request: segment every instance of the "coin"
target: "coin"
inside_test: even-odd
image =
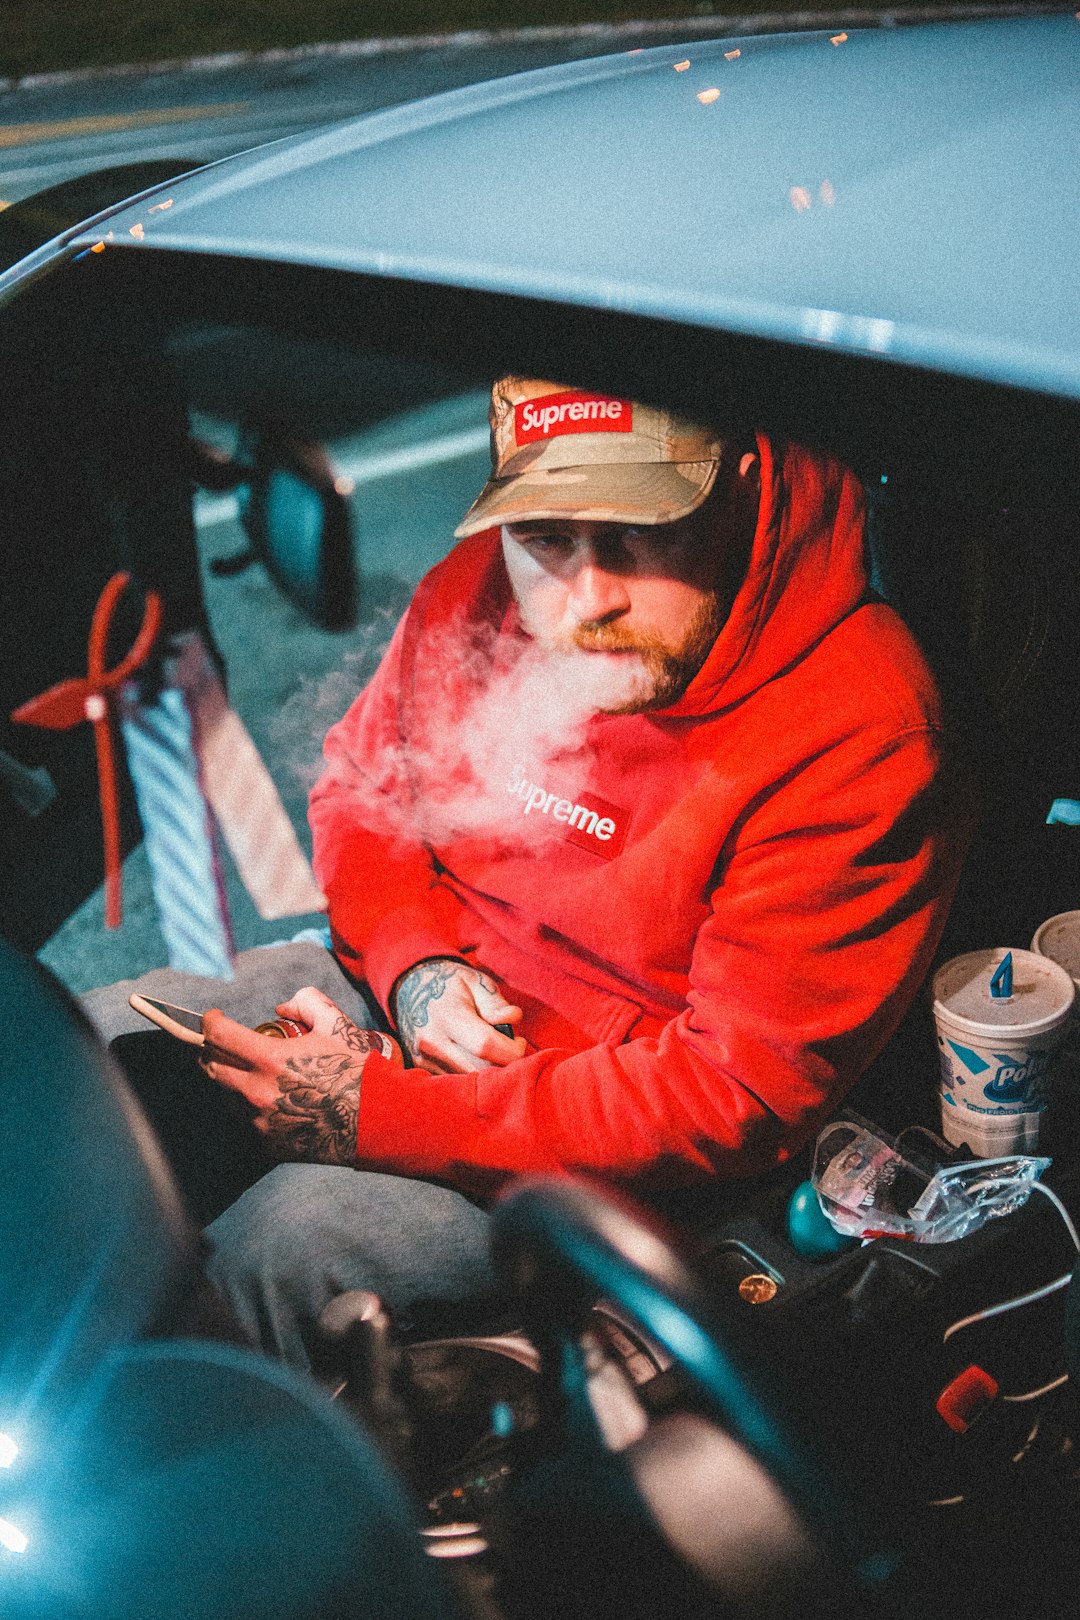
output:
[[[738,1285],[738,1291],[741,1298],[752,1304],[767,1302],[775,1297],[778,1291],[778,1285],[772,1277],[762,1273],[756,1273],[745,1276]]]

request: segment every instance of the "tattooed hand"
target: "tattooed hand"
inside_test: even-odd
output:
[[[363,1062],[352,1055],[314,1054],[287,1058],[275,1078],[280,1095],[264,1118],[257,1115],[256,1125],[265,1132],[271,1150],[278,1158],[319,1163],[348,1165],[355,1162],[360,1090]]]
[[[213,1009],[203,1017],[207,1043],[201,1062],[207,1073],[220,1083],[241,1093],[255,1109],[255,1123],[278,1158],[341,1165],[355,1164],[361,1078],[368,1056],[375,1051],[400,1065],[403,1060],[398,1044],[385,1034],[357,1026],[323,993],[309,986],[275,1009],[278,1014],[307,1025],[311,1033],[286,1041],[260,1035]]]
[[[399,980],[394,998],[395,1019],[402,1041],[417,1065],[433,1073],[464,1072],[492,1065],[503,1066],[524,1055],[527,1047],[523,1037],[511,1038],[493,1026],[520,1022],[523,1010],[508,1003],[496,982],[487,974],[457,960],[440,958],[419,962]]]

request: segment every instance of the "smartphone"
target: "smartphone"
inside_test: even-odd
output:
[[[177,1038],[189,1044],[201,1046],[205,1043],[202,1021],[202,1015],[180,1006],[133,993],[129,998],[129,1003],[134,1009]],[[279,1016],[254,1026],[255,1032],[279,1039],[292,1039],[310,1032],[308,1026],[294,1019]]]
[[[176,1038],[188,1044],[201,1047],[205,1042],[201,1014],[167,1002],[144,996],[133,992],[129,997],[129,1005],[136,1011]]]

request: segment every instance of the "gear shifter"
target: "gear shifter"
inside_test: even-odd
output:
[[[394,1390],[394,1378],[401,1356],[393,1342],[390,1317],[378,1295],[366,1290],[349,1290],[332,1299],[319,1316],[319,1331],[329,1359],[346,1379],[345,1397],[398,1468],[409,1473],[411,1428],[405,1411]]]

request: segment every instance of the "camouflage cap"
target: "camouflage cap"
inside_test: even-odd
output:
[[[558,519],[649,525],[675,521],[699,507],[713,487],[724,451],[724,442],[714,431],[668,412],[627,400],[581,391],[557,383],[509,376],[494,383],[490,406],[492,475],[454,534],[460,538],[506,522]]]

